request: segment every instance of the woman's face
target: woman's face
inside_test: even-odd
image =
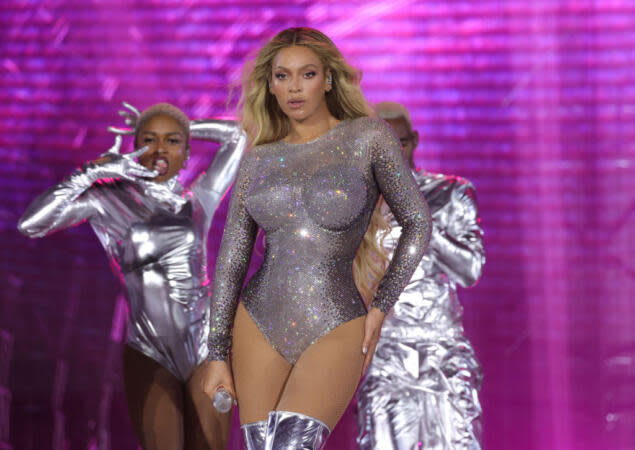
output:
[[[282,49],[277,53],[272,62],[272,70],[270,86],[270,92],[275,96],[282,111],[292,120],[300,122],[319,114],[329,111],[326,103],[325,92],[330,89],[327,80],[327,75],[319,58],[315,52],[306,46],[291,46]]]
[[[171,178],[179,172],[183,165],[187,156],[187,142],[185,132],[179,123],[174,119],[166,115],[159,114],[150,118],[143,126],[137,136],[136,148],[148,146],[149,150],[143,154],[138,159],[139,163],[148,169],[157,171],[159,175],[153,179],[159,182],[165,181]]]

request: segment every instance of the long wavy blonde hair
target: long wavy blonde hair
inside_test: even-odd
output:
[[[242,91],[238,106],[238,112],[251,146],[274,142],[282,139],[290,133],[291,127],[290,121],[280,108],[275,97],[269,92],[268,85],[271,80],[273,59],[281,49],[292,46],[304,46],[312,50],[321,60],[325,73],[330,73],[332,77],[332,89],[325,94],[328,110],[338,120],[352,119],[370,115],[372,110],[366,101],[360,87],[361,73],[346,62],[342,54],[331,40],[320,31],[310,28],[287,28],[280,32],[261,48],[256,57],[245,64],[242,76]],[[384,274],[388,263],[387,253],[381,242],[389,229],[389,225],[381,212],[381,196],[371,217],[369,226],[358,249],[353,266],[353,275],[357,288],[368,306],[371,302],[381,278]]]

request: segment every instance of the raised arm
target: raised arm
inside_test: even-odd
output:
[[[89,162],[56,185],[49,189],[33,200],[18,222],[18,230],[23,234],[30,237],[42,237],[59,230],[70,227],[90,218],[96,211],[90,200],[81,196],[97,181],[106,178],[116,178],[133,179],[138,176],[154,177],[155,173],[134,162],[134,158],[148,149],[144,148],[126,155],[119,155],[119,149],[122,138],[118,136],[114,145],[99,162]]]
[[[473,286],[480,278],[485,259],[482,237],[483,232],[481,228],[475,191],[473,185],[466,180],[458,179],[459,185],[452,191],[448,217],[443,224],[437,224],[433,232],[429,250],[435,255],[436,264],[454,281],[464,287]]]
[[[391,309],[410,280],[425,251],[430,239],[431,229],[431,218],[428,206],[418,188],[408,167],[403,159],[399,142],[390,128],[383,121],[375,120],[376,124],[373,137],[372,160],[374,175],[383,196],[395,218],[403,229],[386,273],[380,282],[376,295],[371,305],[386,313]]]
[[[56,231],[67,228],[82,222],[90,217],[94,211],[90,201],[79,196],[93,185],[85,168],[76,171],[61,182],[42,193],[31,202],[18,222],[17,228],[23,234],[32,238],[43,237]]]
[[[209,140],[222,143],[207,170],[199,176],[192,186],[192,189],[204,206],[207,213],[211,218],[223,196],[231,184],[236,174],[240,160],[244,152],[247,140],[246,136],[238,122],[232,120],[212,119],[191,121],[190,128],[191,138]]]
[[[245,199],[249,178],[254,176],[249,167],[249,153],[241,161],[233,191],[220,249],[217,260],[213,284],[209,339],[208,343],[209,351],[207,361],[227,361],[231,344],[232,327],[237,304],[242,287],[249,265],[258,227],[247,211],[245,205]]]

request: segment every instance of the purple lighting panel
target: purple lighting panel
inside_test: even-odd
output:
[[[113,139],[105,127],[122,124],[116,112],[123,100],[142,108],[159,101],[173,102],[193,118],[225,114],[229,88],[238,80],[244,59],[274,33],[288,26],[313,25],[330,35],[348,59],[364,72],[363,89],[371,102],[391,100],[406,104],[422,137],[415,161],[428,170],[461,175],[475,182],[480,203],[488,262],[479,285],[461,292],[467,333],[483,366],[484,449],[635,449],[635,243],[635,2],[628,0],[331,1],[56,1],[13,0],[0,3],[0,330],[12,340],[11,357],[4,358],[0,418],[0,449],[134,449],[137,445],[127,415],[122,385],[120,355],[126,306],[98,242],[85,225],[38,240],[29,240],[16,232],[16,222],[30,200],[84,162],[109,148]],[[326,445],[329,450],[353,449],[356,429],[353,404]],[[227,197],[215,219],[210,240],[210,271],[214,263],[226,213]],[[216,146],[194,141],[191,170],[208,163]],[[229,448],[240,449],[239,433],[234,429]]]

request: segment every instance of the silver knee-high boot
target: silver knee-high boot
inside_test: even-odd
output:
[[[262,421],[245,424],[241,426],[244,440],[244,450],[264,450],[265,446],[265,441],[267,426],[267,421]]]
[[[312,417],[298,413],[283,411],[273,411],[269,413],[266,433],[265,450],[318,450],[322,449],[330,433],[328,426],[321,421]]]

